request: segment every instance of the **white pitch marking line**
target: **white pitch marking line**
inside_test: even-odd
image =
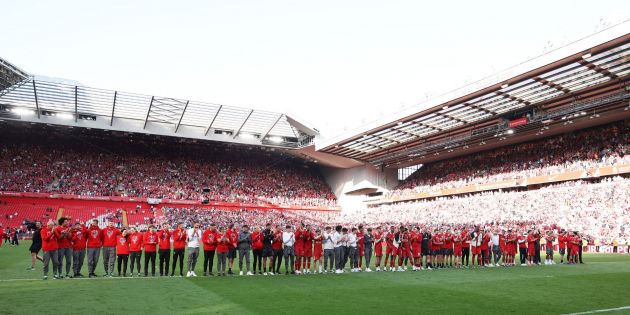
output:
[[[582,312],[563,314],[566,315],[576,315],[589,314],[600,313],[617,311],[630,309],[630,306],[623,306],[623,307],[595,310]]]

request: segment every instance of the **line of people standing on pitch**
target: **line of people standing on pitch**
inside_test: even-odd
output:
[[[103,257],[104,277],[114,277],[115,263],[118,259],[118,276],[126,276],[129,261],[130,275],[140,275],[141,271],[140,260],[144,251],[144,275],[149,276],[149,266],[153,277],[156,273],[156,253],[159,254],[159,270],[161,276],[167,276],[169,272],[169,265],[171,254],[171,238],[172,242],[173,259],[171,269],[171,277],[175,274],[177,264],[179,260],[179,275],[183,277],[184,252],[188,247],[188,259],[187,264],[188,276],[194,276],[203,231],[199,227],[198,223],[186,230],[181,223],[172,231],[166,223],[159,232],[152,225],[147,231],[141,232],[132,227],[120,230],[115,227],[113,222],[108,222],[106,227],[101,229],[98,225],[98,220],[92,220],[88,227],[79,223],[70,226],[70,218],[63,217],[58,220],[58,225],[51,219],[40,232],[42,243],[44,280],[48,279],[49,266],[52,262],[54,279],[84,277],[81,271],[87,255],[88,274],[90,278],[97,277],[96,271],[101,251]],[[63,271],[65,261],[65,277]]]

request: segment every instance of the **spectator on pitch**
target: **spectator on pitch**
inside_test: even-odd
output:
[[[54,279],[59,279],[61,274],[61,269],[60,265],[58,261],[57,251],[58,245],[54,229],[55,224],[53,220],[49,220],[46,227],[40,230],[42,240],[43,258],[43,279],[46,280],[48,279],[48,275],[49,265],[52,259],[53,271],[53,275]]]
[[[161,229],[158,233],[159,243],[159,268],[160,276],[168,276],[169,273],[171,245],[171,234],[168,223],[163,223]]]
[[[326,226],[325,230],[322,236],[322,246],[324,254],[323,263],[323,269],[324,273],[329,272],[333,273],[333,268],[335,268],[335,244],[333,240],[334,235],[330,226]]]
[[[188,268],[187,277],[195,277],[197,276],[194,270],[195,270],[198,257],[199,257],[199,250],[202,238],[202,231],[200,228],[199,223],[194,223],[192,228],[187,230],[187,247],[188,253],[187,266]]]
[[[227,254],[229,250],[229,244],[230,242],[226,234],[225,228],[223,226],[219,226],[218,232],[217,232],[216,236],[218,240],[217,249],[217,276],[226,276],[226,272]]]
[[[118,277],[126,277],[127,275],[126,273],[128,264],[129,256],[129,243],[127,239],[127,231],[123,228],[121,231],[121,235],[118,236],[117,241],[116,251],[117,257],[117,272]]]
[[[72,268],[74,277],[84,277],[81,271],[85,258],[86,254],[86,250],[88,238],[88,230],[80,223],[78,222],[74,224],[72,231]]]
[[[216,249],[217,243],[218,242],[217,237],[216,225],[213,222],[202,234],[202,239],[204,255],[203,266],[203,276],[213,275],[213,266]]]
[[[226,236],[229,241],[229,250],[227,255],[228,263],[228,274],[233,275],[232,269],[234,264],[234,260],[237,256],[238,236],[238,232],[234,230],[234,224],[230,223],[226,232]]]
[[[144,261],[144,274],[146,278],[148,276],[149,268],[149,263],[151,267],[151,274],[154,278],[155,274],[156,264],[156,256],[157,246],[159,241],[159,237],[153,225],[149,225],[148,230],[143,235]]]
[[[104,277],[111,277],[113,276],[115,260],[116,260],[116,253],[115,249],[118,236],[120,236],[120,231],[115,226],[115,222],[111,220],[107,222],[107,227],[103,231],[103,264],[105,273]]]
[[[70,273],[72,262],[72,237],[71,228],[69,224],[70,220],[68,218],[62,217],[58,221],[58,225],[54,230],[58,245],[57,256],[58,254],[58,260],[61,267],[63,270],[63,262],[65,261],[66,272],[65,277],[70,277],[74,276]]]
[[[103,234],[102,230],[98,226],[98,219],[93,219],[89,228],[87,232],[87,245],[88,267],[88,275],[90,278],[98,276],[95,274],[96,266],[97,266],[100,254],[100,250],[103,244]]]
[[[273,239],[272,248],[274,253],[273,258],[271,265],[271,269],[274,274],[279,274],[284,253],[283,250],[283,237],[284,233],[280,225],[276,225],[275,231],[273,235]]]
[[[43,261],[43,257],[39,256],[39,252],[42,247],[42,241],[41,234],[42,224],[38,220],[35,224],[35,229],[33,230],[32,243],[29,249],[31,256],[31,266],[26,270],[33,271],[35,267],[36,260]],[[0,247],[2,240],[0,236]],[[1,231],[1,224],[0,229]]]
[[[263,274],[262,267],[262,262],[263,240],[263,234],[258,226],[254,226],[253,231],[251,235],[252,241],[253,265],[253,274]]]
[[[291,274],[295,274],[295,254],[294,250],[295,238],[295,233],[290,225],[287,225],[282,235],[283,253],[284,258],[285,262],[285,274],[289,274],[289,264],[291,267]]]
[[[142,254],[143,240],[143,235],[139,232],[134,227],[130,227],[127,237],[129,245],[130,270],[131,276],[134,277],[134,267],[137,271],[136,276],[140,276],[141,270],[141,262],[140,264]]]
[[[250,271],[250,253],[252,246],[252,236],[249,230],[249,225],[243,225],[239,231],[237,237],[237,247],[239,259],[239,273],[242,277],[243,273],[243,263],[245,262],[246,269],[247,275],[254,275]]]
[[[177,229],[174,230],[172,234],[173,242],[173,260],[171,272],[171,278],[175,273],[175,269],[179,259],[179,276],[183,278],[183,271],[184,255],[185,247],[187,239],[187,233],[184,229],[183,223],[177,223]]]
[[[265,228],[262,233],[263,235],[263,247],[262,251],[263,261],[263,276],[268,274],[267,264],[269,259],[269,272],[273,276],[274,268],[274,252],[272,243],[274,238],[273,232],[271,228],[271,223],[266,223]]]

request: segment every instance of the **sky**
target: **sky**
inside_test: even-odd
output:
[[[288,1],[21,1],[0,0],[0,56],[31,74],[75,80],[86,86],[217,103],[286,113],[320,130],[323,138],[333,137],[484,77],[630,18],[630,1],[395,1],[348,0]]]

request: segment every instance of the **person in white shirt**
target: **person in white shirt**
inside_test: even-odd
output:
[[[344,256],[344,243],[342,233],[342,225],[337,225],[333,234],[332,238],[332,242],[334,247],[335,261],[335,269],[336,269],[335,273],[343,273],[343,266],[345,257]]]
[[[490,238],[491,244],[492,254],[494,258],[494,263],[495,266],[499,266],[499,261],[502,255],[501,249],[500,246],[500,232],[498,228],[496,228],[491,234]],[[489,262],[488,267],[492,267],[494,265],[490,263]]]
[[[199,226],[199,223],[194,223],[193,228],[187,230],[187,239],[188,261],[188,268],[187,277],[192,277],[190,276],[197,277],[196,273],[194,272],[199,254],[199,247],[202,236],[202,231]]]
[[[358,265],[358,261],[359,255],[358,257],[357,239],[356,232],[357,230],[354,226],[351,230],[351,232],[347,235],[348,239],[347,243],[349,251],[349,257],[351,269],[351,272],[358,272],[359,270]]]
[[[323,265],[324,269],[324,273],[326,273],[328,269],[328,266],[330,266],[330,272],[333,272],[335,256],[334,252],[334,248],[332,228],[329,226],[327,226],[323,234],[322,246],[324,254],[324,261]]]
[[[295,254],[294,250],[295,238],[295,234],[291,226],[287,225],[285,230],[283,233],[283,254],[285,262],[285,274],[289,275],[289,263],[291,267],[291,274],[295,274]]]

